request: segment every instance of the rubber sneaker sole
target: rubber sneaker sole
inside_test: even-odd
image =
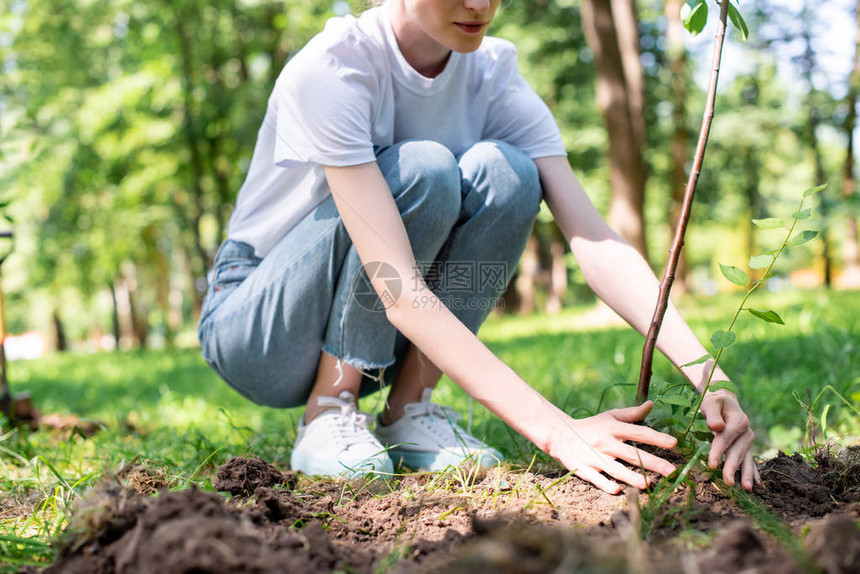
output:
[[[461,453],[456,453],[444,450],[433,452],[411,450],[394,447],[388,450],[390,458],[404,466],[411,468],[435,472],[443,471],[451,467],[455,467],[465,463],[469,465],[477,464],[481,469],[489,469],[503,461],[502,454],[490,447],[475,452],[470,456],[465,456]]]
[[[307,475],[312,475],[351,479],[358,478],[371,474],[385,474],[389,475],[393,473],[393,464],[391,458],[384,453],[380,456],[371,457],[363,460],[352,466],[348,466],[336,460],[317,458],[301,452],[297,453],[294,452],[291,457],[291,466],[292,470],[301,472]]]

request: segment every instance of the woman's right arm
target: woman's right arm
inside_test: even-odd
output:
[[[626,439],[666,448],[674,446],[675,438],[632,423],[640,421],[650,409],[650,403],[634,408],[613,410],[585,419],[573,419],[550,403],[499,359],[436,298],[420,277],[403,222],[388,186],[377,165],[373,162],[349,167],[325,167],[325,174],[341,217],[363,264],[376,261],[390,264],[402,279],[418,276],[418,280],[405,291],[386,311],[388,320],[459,386],[517,431],[582,478],[609,492],[618,492],[619,485],[603,476],[601,472],[642,489],[646,484],[643,476],[619,463],[616,458],[667,475],[674,469],[667,461],[625,444]],[[386,289],[381,279],[371,278],[378,294]],[[432,298],[437,304],[425,305]]]

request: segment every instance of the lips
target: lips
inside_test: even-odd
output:
[[[487,24],[487,22],[473,21],[471,22],[455,22],[456,26],[466,33],[473,34],[477,34],[483,31]]]

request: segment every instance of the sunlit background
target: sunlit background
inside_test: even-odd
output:
[[[239,0],[1,0],[0,9],[0,197],[14,240],[0,239],[0,249],[11,254],[2,266],[8,332],[7,351],[13,359],[38,356],[53,349],[99,350],[196,344],[194,329],[211,259],[225,235],[233,203],[247,169],[268,96],[281,67],[331,17],[366,10],[362,2]],[[718,274],[718,261],[744,267],[750,256],[770,246],[773,236],[750,225],[749,219],[789,214],[803,189],[821,183],[830,184],[808,224],[822,231],[821,239],[789,253],[770,286],[777,290],[830,286],[838,289],[856,288],[857,237],[850,230],[858,210],[849,140],[856,103],[848,87],[856,56],[857,6],[848,0],[811,1],[749,0],[740,5],[751,34],[745,42],[729,27],[715,121],[686,247],[686,263],[677,290],[706,295],[733,287]],[[637,3],[639,58],[644,76],[643,98],[645,187],[643,217],[648,258],[659,274],[665,261],[673,209],[682,186],[677,166],[688,169],[703,108],[717,8],[712,6],[708,27],[695,38],[685,31],[680,52],[669,39],[678,22],[666,7],[679,3],[644,0]],[[584,33],[580,2],[572,0],[505,0],[491,32],[517,43],[523,73],[554,111],[568,147],[570,160],[597,206],[607,214],[614,194],[609,185],[608,134],[594,95],[599,68]],[[541,213],[527,257],[533,264],[523,269],[509,294],[507,312],[547,310],[593,302],[573,259],[566,253],[547,213]]]

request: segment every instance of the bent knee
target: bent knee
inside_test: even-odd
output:
[[[466,179],[482,177],[489,178],[492,183],[488,188],[486,201],[488,205],[496,207],[502,212],[507,213],[512,220],[528,224],[536,217],[543,197],[543,193],[536,164],[526,153],[511,145],[498,140],[485,140],[475,144],[460,157],[460,166]]]
[[[400,210],[404,216],[409,212],[418,210],[433,220],[432,231],[447,232],[456,221],[460,210],[461,202],[461,181],[459,165],[452,152],[438,142],[419,140],[402,142],[393,147],[396,152],[396,172],[390,167],[384,173]]]
[[[413,180],[417,179],[429,182],[447,189],[459,189],[460,176],[458,163],[452,152],[440,143],[426,140],[411,140],[398,144],[398,164],[400,179],[405,180]]]

